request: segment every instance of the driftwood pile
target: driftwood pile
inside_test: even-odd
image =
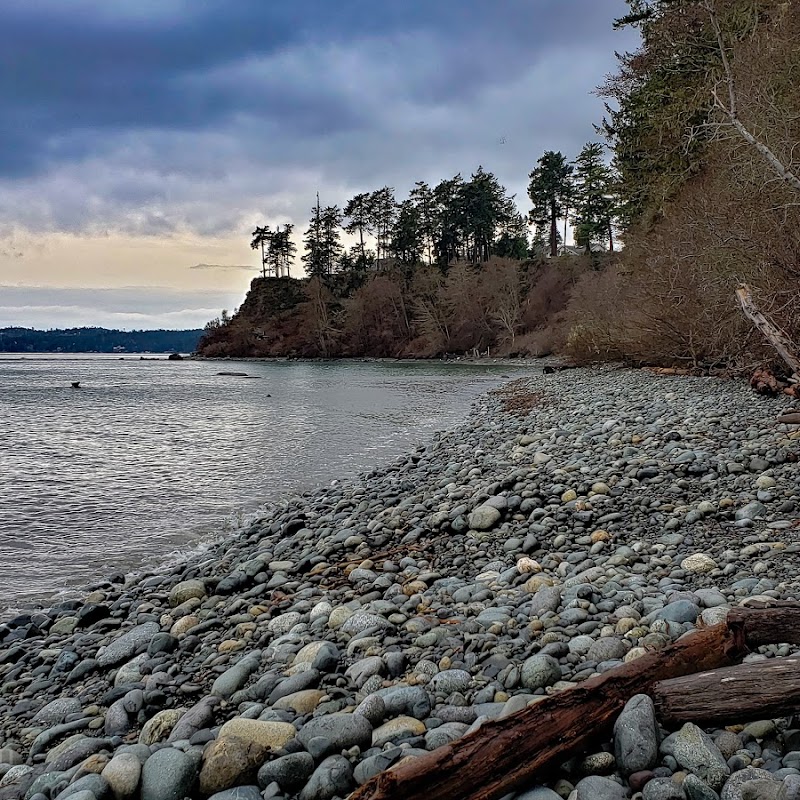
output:
[[[650,694],[662,721],[667,725],[687,721],[723,724],[778,717],[800,711],[800,655],[733,666],[760,645],[784,643],[800,644],[800,604],[777,603],[771,608],[737,608],[730,611],[725,623],[690,633],[672,645],[593,678],[569,690],[555,694],[509,717],[489,721],[469,735],[420,757],[403,761],[369,781],[350,797],[357,800],[492,800],[541,780],[551,769],[608,737],[615,720],[632,695]]]

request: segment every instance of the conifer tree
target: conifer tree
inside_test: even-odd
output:
[[[577,244],[584,247],[587,253],[591,252],[593,244],[607,243],[610,250],[614,249],[613,227],[616,214],[617,202],[614,193],[615,183],[612,171],[603,158],[604,148],[601,143],[586,143],[574,163],[574,209],[572,219],[575,231],[575,239]]]
[[[530,216],[531,220],[538,228],[549,229],[549,242],[550,254],[553,258],[558,255],[558,243],[559,239],[558,220],[566,217],[568,207],[572,193],[572,166],[561,152],[548,151],[538,160],[538,166],[531,172],[528,193],[533,205]]]
[[[305,252],[300,259],[305,263],[307,273],[311,276],[320,276],[326,274],[326,268],[327,264],[325,256],[322,216],[319,199],[319,194],[317,194],[317,202],[312,211],[312,216],[304,237]]]
[[[325,273],[330,275],[339,269],[343,249],[340,239],[340,227],[342,223],[342,211],[335,205],[324,208],[320,215],[322,260],[324,265]]]

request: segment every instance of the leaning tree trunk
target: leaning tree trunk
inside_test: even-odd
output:
[[[745,314],[761,332],[774,348],[784,362],[789,368],[790,374],[800,375],[800,358],[795,351],[793,343],[784,332],[761,313],[754,304],[749,286],[742,283],[736,290],[736,294],[742,309]]]

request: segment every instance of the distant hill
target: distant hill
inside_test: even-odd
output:
[[[126,331],[92,328],[57,329],[45,331],[16,327],[0,329],[0,352],[115,353],[147,352],[160,353],[174,352],[189,353],[194,352],[203,330],[148,330]]]

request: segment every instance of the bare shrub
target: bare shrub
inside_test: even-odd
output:
[[[533,271],[529,278],[529,285],[522,314],[522,322],[529,331],[546,326],[552,317],[567,307],[575,281],[582,270],[577,263],[579,259],[562,258],[547,262]]]
[[[589,363],[594,361],[623,359],[630,347],[632,321],[628,315],[628,294],[630,290],[627,274],[615,265],[602,273],[587,273],[579,279],[573,290],[566,313],[566,333],[565,352],[577,363]]]
[[[355,292],[346,305],[346,316],[343,333],[347,353],[371,356],[397,356],[404,352],[409,341],[411,333],[410,311],[403,287],[395,277],[381,274],[374,276]]]
[[[673,203],[666,207],[663,219],[645,234],[634,232],[629,239],[622,266],[598,276],[587,275],[577,284],[570,306],[569,354],[579,361],[619,358],[650,364],[685,365],[700,368],[739,368],[773,357],[740,312],[733,293],[739,283],[746,282],[757,288],[761,309],[776,315],[796,338],[800,324],[797,311],[800,299],[794,274],[800,253],[797,208],[784,206],[774,209],[775,187],[757,184],[722,142],[705,174],[687,184]]]
[[[507,349],[514,350],[516,338],[522,324],[523,288],[520,273],[520,263],[506,259],[494,259],[485,265],[480,275],[480,286],[483,304],[488,312],[489,319],[497,329],[497,333]]]

